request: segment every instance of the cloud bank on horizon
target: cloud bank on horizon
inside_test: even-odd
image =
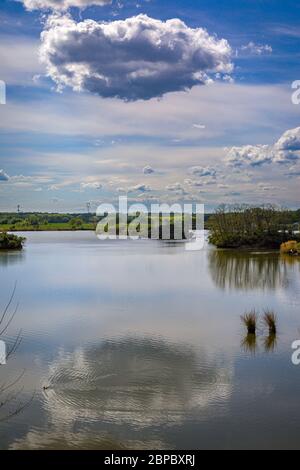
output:
[[[172,19],[165,22],[151,18],[144,14],[129,18],[106,23],[87,20],[77,23],[68,15],[53,15],[49,17],[46,27],[41,36],[41,60],[46,66],[48,75],[57,85],[60,90],[69,86],[75,91],[87,91],[105,98],[119,98],[125,101],[147,100],[160,97],[169,92],[186,91],[197,85],[210,84],[213,74],[224,74],[226,78],[233,70],[232,50],[227,40],[223,39],[219,40],[202,28],[190,28],[180,19]]]

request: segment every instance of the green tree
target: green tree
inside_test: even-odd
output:
[[[83,222],[81,218],[77,217],[73,219],[72,219],[70,223],[71,228],[74,230],[78,230],[82,228],[83,226]]]

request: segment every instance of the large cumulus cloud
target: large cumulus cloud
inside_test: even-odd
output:
[[[85,9],[89,6],[103,6],[112,3],[112,0],[22,0],[26,9],[30,11],[37,10],[46,10],[65,11],[72,7],[76,7],[81,9]]]
[[[77,23],[69,16],[52,15],[49,19],[45,30],[42,34],[41,58],[46,65],[48,74],[60,88],[68,86],[77,91],[88,91],[104,97],[116,97],[126,101],[145,100],[161,96],[168,92],[188,90],[194,86],[208,83],[213,73],[230,73],[233,67],[231,61],[232,50],[228,42],[223,39],[219,40],[202,28],[192,29],[179,19],[172,19],[165,22],[153,19],[144,14],[124,20],[104,23],[88,20]]]
[[[248,166],[254,167],[257,166],[261,166],[267,163],[277,163],[284,164],[299,160],[300,156],[300,127],[286,131],[274,145],[248,145],[240,147],[232,147],[229,151],[226,157],[227,164],[237,167]]]
[[[299,156],[300,148],[300,127],[292,129],[285,132],[280,139],[276,142],[275,147],[276,156],[275,157],[276,161],[281,162],[289,161],[298,160]]]

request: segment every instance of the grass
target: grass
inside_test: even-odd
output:
[[[276,336],[277,330],[277,318],[273,311],[268,310],[264,312],[264,316],[263,319],[265,324],[269,329],[270,336]]]
[[[257,324],[258,316],[255,310],[252,311],[241,316],[241,319],[245,326],[246,326],[248,333],[248,335],[255,335],[256,333]]]

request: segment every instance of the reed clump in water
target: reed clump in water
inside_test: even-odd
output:
[[[241,317],[242,322],[243,322],[247,329],[249,335],[255,335],[256,333],[257,326],[258,316],[255,310],[252,311],[247,313],[246,313],[242,316]]]
[[[247,329],[247,335],[242,343],[243,348],[248,352],[255,353],[257,346],[257,332],[259,323],[259,316],[255,309],[241,316],[242,321]],[[263,325],[268,328],[268,336],[263,339],[266,352],[273,352],[277,345],[277,317],[275,313],[271,310],[265,310],[262,320]],[[263,334],[263,329],[260,328],[259,334]]]
[[[277,331],[277,318],[274,312],[269,310],[267,310],[264,312],[264,316],[263,319],[265,324],[269,329],[269,334],[271,335],[275,335],[276,337]]]

